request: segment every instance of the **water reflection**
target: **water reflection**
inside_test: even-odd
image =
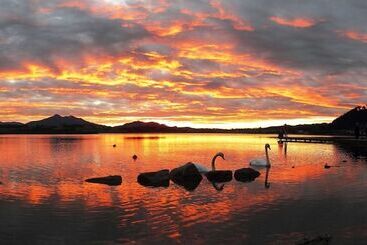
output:
[[[225,184],[223,184],[219,185],[219,184],[215,182],[211,182],[211,183],[215,190],[220,191],[222,191],[224,188]]]
[[[270,167],[267,167],[266,170],[265,183],[264,184],[265,188],[268,188],[266,189],[270,188],[269,177]]]
[[[360,158],[367,159],[367,149],[366,145],[361,145],[359,146],[347,144],[343,143],[345,144],[338,144],[337,147],[340,150],[344,152],[355,160]]]
[[[287,156],[287,152],[288,142],[278,141],[278,155],[280,156],[284,155],[284,158],[288,157]]]
[[[190,191],[194,191],[200,184],[203,178],[201,176],[199,177],[194,177],[182,179],[172,179],[172,180],[175,184],[184,188],[185,190]]]
[[[64,243],[188,243],[194,240],[203,243],[292,244],[308,234],[327,232],[341,244],[359,244],[366,239],[367,198],[365,193],[367,166],[360,152],[355,159],[353,151],[339,146],[295,143],[289,146],[283,145],[283,154],[271,154],[272,168],[260,170],[261,174],[255,181],[244,184],[236,181],[229,182],[224,186],[210,183],[205,177],[193,186],[189,183],[171,184],[169,188],[147,188],[136,182],[139,173],[150,172],[160,169],[172,169],[186,161],[204,162],[217,152],[222,151],[226,154],[226,169],[234,170],[248,166],[250,160],[257,156],[263,156],[263,145],[268,142],[273,145],[278,143],[267,136],[225,135],[125,135],[71,136],[77,139],[68,140],[66,136],[0,136],[0,182],[0,206],[2,221],[0,225],[0,240],[5,243]],[[93,185],[83,181],[96,176],[107,176],[112,173],[121,175],[123,179],[122,186]],[[343,168],[323,169],[324,163],[341,163],[344,159]],[[131,158],[135,154],[140,158],[135,162]],[[272,183],[270,189],[263,188],[270,185],[270,177]],[[138,139],[129,139],[125,137],[138,137]],[[290,168],[297,163],[297,168]]]

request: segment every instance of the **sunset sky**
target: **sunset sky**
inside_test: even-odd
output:
[[[77,116],[93,122],[109,125],[117,125],[136,120],[153,121],[180,126],[231,128],[321,122],[327,122],[354,107],[367,102],[367,0],[159,0],[0,0],[0,121],[14,121],[27,122],[56,114]]]

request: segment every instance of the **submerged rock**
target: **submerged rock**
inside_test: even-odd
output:
[[[176,184],[183,187],[185,190],[190,191],[194,191],[200,184],[202,180],[202,176],[198,177],[195,177],[183,180],[177,179],[172,181]]]
[[[162,170],[154,172],[147,172],[139,174],[137,178],[137,181],[140,185],[154,187],[168,187],[169,185],[170,178],[168,169],[163,169],[165,170]]]
[[[98,177],[94,178],[90,178],[85,180],[86,182],[93,183],[105,184],[107,185],[114,186],[121,185],[122,181],[122,177],[118,175],[114,175],[112,176]]]
[[[202,180],[202,177],[195,165],[193,163],[189,162],[182,166],[174,169],[169,173],[169,176],[172,181],[178,185],[182,186],[187,190],[191,191],[196,189]]]
[[[251,168],[242,168],[237,170],[236,170],[234,174],[234,178],[238,181],[243,182],[249,182],[253,181],[258,177],[260,176],[260,172],[255,170]]]
[[[170,173],[169,174],[171,180],[183,180],[192,178],[196,178],[201,177],[201,174],[193,163],[189,162],[184,165],[177,168],[172,169]]]
[[[331,241],[332,237],[328,234],[323,234],[325,235],[319,235],[315,237],[312,238],[308,238],[306,237],[299,241],[294,244],[299,245],[327,245],[331,243]]]
[[[211,182],[221,183],[226,182],[228,182],[232,180],[232,171],[228,170],[213,170],[215,171],[210,171],[206,173],[206,175],[207,179]]]

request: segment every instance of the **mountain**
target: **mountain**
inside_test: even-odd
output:
[[[0,127],[20,127],[24,125],[23,123],[17,122],[1,122],[0,120]]]
[[[56,115],[40,120],[30,122],[26,124],[15,122],[0,122],[0,134],[7,134],[68,134],[99,133],[239,133],[276,134],[282,130],[284,126],[278,126],[263,128],[255,128],[245,129],[247,128],[229,129],[201,128],[200,129],[187,127],[171,127],[164,124],[153,122],[148,122],[136,121],[113,127],[92,123],[80,118],[72,116],[62,116],[55,114]],[[362,125],[367,124],[367,110],[366,106],[358,106],[337,118],[332,123],[310,124],[304,125],[286,126],[286,131],[290,134],[317,134],[344,135],[351,134],[357,122]]]
[[[72,116],[64,116],[64,117],[57,114],[56,114],[52,116],[41,120],[36,121],[32,121],[26,124],[27,126],[32,128],[34,127],[53,128],[58,127],[79,126],[98,127],[103,125],[94,124],[83,119]]]
[[[164,124],[160,124],[155,122],[148,122],[134,121],[134,122],[123,124],[125,125],[117,126],[112,128],[111,132],[116,133],[151,133],[149,132],[158,133],[231,133],[232,131],[233,130],[225,129],[203,128],[178,127],[176,126],[168,126]]]
[[[120,133],[127,132],[172,132],[178,129],[177,127],[170,127],[166,125],[157,123],[155,122],[147,122],[135,121],[133,122],[124,124],[124,125],[117,126],[113,127],[112,131],[115,132],[122,132]]]
[[[331,126],[336,129],[350,129],[348,130],[354,129],[354,128],[358,122],[359,125],[363,125],[367,124],[367,107],[365,106],[358,106],[353,109],[340,116],[334,120],[332,121]]]
[[[64,134],[74,134],[97,133],[108,132],[110,127],[89,122],[81,118],[76,117],[72,116],[61,116],[57,114],[52,116],[41,120],[28,122],[22,127],[17,130],[13,130],[16,132],[9,131],[12,133],[28,133],[51,134],[55,133]],[[5,130],[1,130],[2,133]]]

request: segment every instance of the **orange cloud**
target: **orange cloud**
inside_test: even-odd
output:
[[[344,36],[348,38],[353,40],[358,41],[365,43],[367,43],[367,33],[362,33],[355,31],[344,31],[346,32],[341,32],[343,36]]]
[[[297,28],[308,28],[313,26],[318,22],[316,21],[308,18],[304,18],[300,17],[300,18],[289,19],[277,16],[273,16],[269,19],[276,23],[280,25],[289,26]]]
[[[287,18],[265,14],[261,22],[236,12],[228,1],[209,0],[207,4],[196,3],[175,5],[172,1],[161,0],[143,4],[147,1],[130,1],[126,4],[116,1],[83,1],[63,0],[55,4],[39,5],[32,14],[41,15],[41,23],[34,23],[33,30],[42,32],[52,15],[73,16],[75,24],[56,29],[64,30],[61,34],[49,29],[51,39],[37,39],[34,43],[46,44],[41,47],[24,49],[17,55],[13,52],[4,57],[0,71],[1,121],[18,119],[25,122],[57,113],[75,114],[97,123],[118,124],[133,120],[153,120],[171,124],[212,125],[217,123],[219,115],[224,128],[250,121],[252,127],[268,118],[270,123],[285,118],[307,122],[324,120],[326,116],[335,115],[335,110],[343,111],[357,101],[363,99],[364,87],[355,85],[360,81],[359,72],[348,74],[324,75],[326,71],[313,72],[300,66],[317,60],[317,50],[305,58],[289,49],[286,43],[275,47],[272,33],[267,30],[277,26],[265,27],[261,24],[269,19],[277,24],[298,28],[310,28],[319,21],[303,17]],[[356,31],[339,32],[344,37],[366,43],[367,35]],[[0,45],[9,45],[12,37],[0,37]],[[341,80],[352,80],[344,87],[340,86]],[[10,15],[11,20],[20,20],[19,16]],[[66,40],[59,43],[55,42],[65,36]],[[288,36],[295,30],[286,30]],[[63,22],[58,20],[57,25],[62,26]],[[344,62],[354,59],[339,59]],[[69,46],[62,46],[70,41]],[[83,16],[79,22],[78,15]],[[122,33],[115,35],[121,29]]]

